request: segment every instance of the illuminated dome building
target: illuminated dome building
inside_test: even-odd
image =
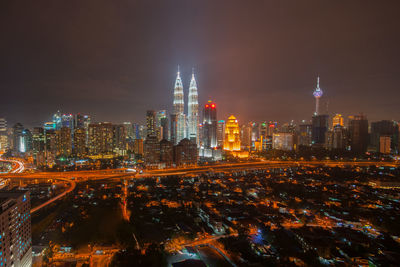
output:
[[[317,79],[317,86],[314,91],[313,94],[314,98],[315,96],[316,102],[316,106],[315,113],[313,114],[318,115],[319,115],[319,99],[322,97],[323,93],[319,86],[319,76]]]
[[[231,115],[226,122],[225,129],[224,150],[229,151],[240,151],[241,147],[240,140],[240,130],[238,122],[236,118],[232,115]]]
[[[335,128],[335,126],[342,126],[343,128],[344,124],[344,120],[341,114],[337,114],[333,117],[332,122],[332,128]]]

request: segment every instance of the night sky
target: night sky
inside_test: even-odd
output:
[[[174,0],[113,1],[109,0],[27,1],[1,0],[0,5],[0,117],[5,117],[11,125],[18,121],[27,126],[38,126],[51,119],[51,115],[59,109],[63,112],[91,114],[95,121],[131,122],[143,122],[148,109],[172,109],[173,88],[178,64],[181,68],[186,98],[192,67],[196,70],[200,107],[210,98],[218,104],[219,119],[224,119],[231,114],[237,116],[240,122],[272,120],[283,122],[310,118],[314,110],[313,92],[317,76],[321,76],[321,87],[324,92],[322,110],[347,116],[363,112],[371,121],[383,119],[400,120],[400,1],[371,1],[363,0],[323,1],[199,0]]]

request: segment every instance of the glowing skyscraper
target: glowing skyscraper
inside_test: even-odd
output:
[[[344,120],[341,114],[337,114],[333,117],[332,122],[332,129],[336,126],[344,126]]]
[[[174,90],[173,111],[173,112],[177,117],[177,124],[175,128],[176,132],[177,133],[173,133],[176,139],[174,140],[176,144],[180,142],[181,140],[185,138],[186,122],[186,118],[184,112],[184,97],[183,86],[182,81],[180,76],[179,65],[178,67],[177,78],[176,78]]]
[[[194,73],[193,71],[189,89],[188,102],[188,138],[193,141],[198,145],[199,143],[199,133],[198,128],[199,122],[198,105],[198,101],[197,84],[195,78]]]
[[[224,150],[231,151],[240,151],[241,147],[240,138],[240,130],[239,126],[238,121],[233,115],[231,115],[226,122],[225,127],[224,149]]]
[[[313,94],[314,98],[315,96],[316,102],[316,106],[315,113],[313,114],[318,115],[319,115],[319,99],[322,97],[323,93],[319,86],[319,76],[317,79],[317,86],[314,91]]]

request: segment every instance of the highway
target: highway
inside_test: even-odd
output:
[[[200,166],[184,168],[173,168],[157,170],[147,170],[140,174],[138,173],[126,172],[126,169],[93,170],[85,171],[57,172],[33,172],[35,173],[23,172],[26,170],[23,161],[12,159],[8,160],[0,159],[0,161],[13,163],[13,169],[7,174],[1,174],[0,177],[8,178],[47,179],[53,179],[68,182],[70,186],[63,192],[38,206],[31,209],[32,214],[52,203],[58,200],[74,190],[77,182],[88,180],[117,179],[135,179],[157,177],[176,175],[195,175],[210,172],[223,172],[235,170],[270,168],[284,168],[296,166],[308,166],[312,167],[319,166],[338,167],[349,166],[368,166],[373,165],[377,166],[396,167],[400,166],[400,162],[384,162],[362,161],[274,161],[266,161],[234,163],[227,163],[204,166]]]
[[[22,173],[25,169],[24,163],[21,161],[20,160],[8,159],[7,160],[0,158],[0,162],[7,162],[11,163],[12,167],[10,173]]]
[[[43,208],[48,205],[54,202],[63,197],[74,190],[76,186],[76,182],[72,180],[61,178],[56,178],[59,180],[65,181],[69,183],[70,184],[69,188],[68,188],[63,192],[47,201],[38,206],[35,207],[31,209],[31,214],[32,214]]]

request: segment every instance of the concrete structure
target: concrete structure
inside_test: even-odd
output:
[[[280,132],[282,133],[274,133],[273,136],[272,141],[273,149],[283,150],[288,151],[290,151],[294,149],[294,134],[292,133],[286,133]]]
[[[0,237],[1,241],[0,246],[0,266],[28,267],[32,265],[32,242],[31,231],[30,198],[29,191],[0,191],[0,220],[1,230]]]
[[[314,91],[313,94],[314,98],[315,96],[316,104],[315,111],[314,115],[319,115],[319,103],[321,96],[322,98],[323,93],[319,86],[319,76],[317,79],[317,86]]]
[[[363,114],[356,116],[349,122],[349,134],[351,150],[356,153],[364,153],[367,151],[369,140],[368,125],[368,121],[367,119]]]
[[[379,148],[379,152],[383,154],[390,154],[391,152],[391,137],[389,136],[380,136]]]

